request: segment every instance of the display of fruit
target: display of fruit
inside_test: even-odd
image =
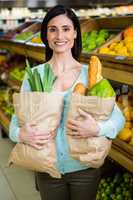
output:
[[[15,79],[19,81],[22,81],[24,77],[25,71],[25,70],[18,67],[14,68],[14,69],[10,71],[10,78],[11,76],[14,80]]]
[[[98,31],[97,30],[93,30],[90,32],[84,32],[82,35],[82,41],[83,47],[83,51],[88,52],[92,51],[93,50],[101,45],[108,39],[110,35],[108,31],[109,30],[103,29],[102,29]]]
[[[99,49],[99,53],[104,54],[116,55],[123,56],[128,56],[133,57],[133,27],[129,27],[131,28],[127,28],[123,33],[122,36],[119,41],[115,42],[112,42],[110,45],[102,47]]]
[[[17,35],[16,35],[15,39],[18,40],[24,40],[24,41],[31,37],[34,33],[31,31],[25,31],[27,32],[23,32]]]
[[[118,101],[118,105],[121,109],[123,113],[126,120],[124,127],[119,133],[117,137],[122,140],[130,144],[131,145],[133,145],[133,94],[131,90],[128,94],[124,94],[119,96]]]
[[[32,43],[40,43],[41,45],[42,41],[40,36],[40,32],[36,34],[31,40]]]
[[[130,173],[126,172],[122,174],[118,173],[117,173],[113,176],[112,177],[102,178],[99,185],[97,193],[96,200],[132,200],[133,198],[133,177]]]
[[[6,115],[10,118],[12,115],[14,111],[13,106],[12,100],[13,90],[11,88],[7,87],[8,88],[0,88],[0,109],[2,109]]]
[[[127,142],[130,142],[131,138],[132,138],[133,134],[130,128],[123,127],[125,128],[121,129],[123,130],[119,132],[118,137],[120,139]]]

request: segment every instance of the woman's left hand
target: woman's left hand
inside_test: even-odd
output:
[[[81,116],[85,119],[81,121],[77,119],[78,120],[69,120],[67,124],[67,128],[71,129],[72,131],[68,134],[76,138],[86,138],[94,136],[98,136],[99,131],[99,127],[96,121],[91,115],[80,109],[79,110],[80,116]]]

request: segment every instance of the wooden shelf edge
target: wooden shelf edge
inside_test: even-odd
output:
[[[1,125],[5,131],[8,136],[9,134],[9,126],[10,120],[0,108],[0,123]]]
[[[128,158],[122,153],[112,147],[110,151],[109,156],[110,157],[122,166],[132,173],[133,173],[133,160],[132,160]]]
[[[17,80],[13,79],[10,77],[9,77],[7,81],[5,81],[10,87],[19,92],[20,90],[21,82]]]
[[[133,157],[133,146],[128,144],[129,143],[127,143],[123,141],[118,138],[117,138],[113,140],[113,145],[114,145],[121,149]]]

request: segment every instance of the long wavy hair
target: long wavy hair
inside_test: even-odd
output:
[[[47,27],[50,20],[55,17],[59,15],[64,14],[72,21],[74,28],[77,32],[77,36],[75,40],[74,39],[74,44],[71,50],[72,52],[73,57],[77,60],[79,60],[79,57],[81,52],[82,46],[81,35],[80,24],[78,18],[74,12],[69,8],[65,7],[62,5],[57,5],[49,10],[45,16],[42,23],[41,28],[41,39],[45,45],[46,49],[46,62],[51,59],[52,55],[53,55],[53,51],[49,46],[47,38]]]

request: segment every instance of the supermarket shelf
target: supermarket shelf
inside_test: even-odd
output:
[[[20,90],[21,82],[12,78],[13,77],[8,76],[6,79],[2,79],[2,81],[8,85],[17,92],[21,91]]]
[[[12,40],[0,39],[0,48],[2,49],[6,49],[10,51],[10,52],[14,52],[18,54],[26,56],[26,50],[25,43],[21,41]]]
[[[17,80],[15,80],[10,77],[9,77],[7,81],[5,81],[10,87],[14,89],[14,90],[19,92],[20,90],[21,82]]]
[[[103,74],[105,78],[119,82],[124,83],[131,85],[133,85],[133,77],[132,79],[133,72],[132,64],[128,65],[120,63],[115,63],[107,61],[103,61]],[[7,49],[18,54],[23,55],[27,57],[31,57],[36,60],[42,62],[46,61],[45,60],[45,47],[35,44],[26,44],[16,41],[18,42],[12,41],[0,40],[0,48]],[[82,53],[80,59],[81,62],[89,64],[90,55],[88,54]]]
[[[35,43],[31,44],[26,44],[26,53],[27,57],[30,57],[38,61],[43,62],[45,61],[45,47],[44,46],[39,44],[33,44]]]
[[[104,77],[108,79],[123,83],[131,85],[133,85],[133,77],[132,79],[133,73],[133,69],[132,65],[130,65],[119,63],[115,63],[107,61],[105,61],[101,60],[103,65],[103,69],[102,67],[103,72],[102,72]],[[81,62],[86,63],[88,64],[90,59],[90,55],[88,54],[82,53],[80,59]]]
[[[111,152],[110,150],[109,157],[110,157],[122,166],[128,170],[132,173],[133,173],[133,160],[126,156],[128,155],[123,151],[121,151],[120,147],[118,151],[117,147],[116,149],[114,145],[112,145]]]
[[[128,144],[129,143],[127,143],[123,141],[118,138],[117,137],[114,141],[113,139],[113,145],[117,146],[116,147],[121,149],[128,154],[128,157],[129,155],[132,159],[133,161],[133,146]]]
[[[9,130],[9,126],[10,120],[0,108],[0,123],[7,135],[9,135],[9,131],[7,130]]]

